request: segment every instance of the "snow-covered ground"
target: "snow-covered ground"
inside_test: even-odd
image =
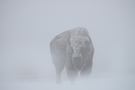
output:
[[[117,76],[113,75],[108,75],[100,76],[101,75],[97,76],[96,77],[92,76],[88,78],[79,79],[73,82],[66,80],[61,83],[57,84],[56,84],[54,80],[44,80],[46,79],[38,80],[26,80],[20,81],[22,80],[10,81],[4,82],[3,81],[2,86],[1,90],[84,90],[82,89],[87,90],[134,90],[135,86],[134,87],[135,79],[133,74],[133,76],[131,75],[124,75],[126,76],[119,75],[121,76],[115,75]]]

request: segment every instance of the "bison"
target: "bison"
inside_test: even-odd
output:
[[[61,81],[61,74],[64,69],[65,69],[67,74],[68,78],[73,80],[74,79],[79,75],[81,76],[85,75],[89,75],[92,69],[93,60],[94,50],[93,44],[91,39],[86,28],[81,27],[77,27],[70,30],[65,31],[57,35],[51,40],[50,45],[50,50],[54,65],[56,70],[56,74],[57,82]]]

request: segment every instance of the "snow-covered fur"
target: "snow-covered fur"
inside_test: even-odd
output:
[[[52,55],[53,62],[55,66],[56,70],[57,81],[60,81],[61,77],[61,74],[64,68],[66,68],[65,69],[67,73],[67,77],[68,75],[69,79],[74,79],[80,72],[80,75],[87,75],[91,72],[93,60],[94,48],[90,37],[86,28],[81,27],[77,27],[77,28],[72,29],[61,33],[54,37],[52,41],[51,39],[50,45],[51,57]]]

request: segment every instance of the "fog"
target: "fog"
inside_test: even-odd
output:
[[[66,89],[75,90],[75,89],[79,90],[83,89],[88,90],[134,90],[135,88],[134,84],[135,82],[135,47],[134,49],[135,43],[135,30],[134,32],[135,26],[135,0],[0,0],[0,90],[56,90],[61,90]],[[87,28],[93,42],[95,49],[94,60],[92,74],[87,78],[82,79],[78,78],[75,82],[68,81],[65,74],[63,74],[63,80],[61,84],[55,84],[55,70],[54,66],[52,62],[49,48],[49,44],[53,37],[58,34],[64,31],[74,28],[79,26]]]

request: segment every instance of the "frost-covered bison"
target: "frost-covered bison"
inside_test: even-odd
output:
[[[61,77],[61,74],[64,69],[65,69],[69,78],[70,79],[74,79],[79,73],[82,77],[82,75],[87,75],[91,72],[93,60],[94,49],[91,38],[90,37],[86,28],[79,27],[61,33],[54,37],[52,41],[50,43],[50,48],[51,54],[56,70],[57,81],[60,81]]]

